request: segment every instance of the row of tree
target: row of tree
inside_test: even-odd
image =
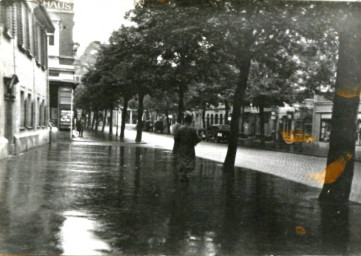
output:
[[[351,19],[355,22],[354,5],[343,6],[308,3],[294,3],[266,1],[206,0],[199,1],[183,0],[174,0],[164,1],[148,0],[139,5],[127,15],[135,24],[131,27],[122,27],[113,33],[108,44],[101,46],[95,63],[83,78],[84,85],[77,93],[76,102],[79,107],[95,113],[105,109],[111,110],[122,104],[123,114],[120,137],[124,137],[124,132],[127,109],[130,100],[135,99],[138,105],[138,120],[136,141],[141,142],[144,107],[166,111],[176,107],[178,123],[182,122],[184,110],[194,108],[203,109],[203,124],[205,110],[212,105],[225,104],[227,111],[232,105],[231,131],[227,154],[224,165],[226,171],[233,169],[236,155],[240,113],[241,106],[250,103],[260,108],[260,114],[265,107],[276,106],[301,100],[315,93],[332,93],[339,78],[339,66],[336,73],[337,57],[341,62],[342,53],[338,54],[344,24]],[[338,149],[328,157],[332,163],[341,153]],[[341,150],[351,152],[349,145]],[[330,153],[332,149],[332,130]]]

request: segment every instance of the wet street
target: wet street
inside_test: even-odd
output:
[[[206,159],[197,159],[197,167],[190,177],[189,183],[182,183],[174,165],[172,153],[168,150],[131,143],[111,143],[73,142],[72,144],[60,143],[42,147],[0,162],[0,254],[44,254],[89,255],[119,254],[214,255],[327,254],[361,254],[361,206],[357,204],[342,206],[320,205],[316,199],[321,190],[271,175],[249,170],[239,169],[232,175],[222,173],[221,165]]]

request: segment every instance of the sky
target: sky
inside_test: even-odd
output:
[[[128,24],[130,23],[123,19],[126,12],[134,7],[134,0],[74,0],[74,10],[75,14],[74,19],[75,24],[74,27],[73,38],[75,42],[80,44],[77,54],[81,55],[89,43],[93,41],[107,42],[112,32],[117,29],[123,24]]]

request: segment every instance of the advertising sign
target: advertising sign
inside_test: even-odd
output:
[[[60,112],[60,128],[63,129],[69,129],[71,128],[72,116],[72,112],[71,110],[67,110],[61,109]]]

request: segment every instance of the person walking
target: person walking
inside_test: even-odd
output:
[[[77,128],[79,135],[79,137],[83,137],[84,126],[84,122],[85,123],[83,118],[79,119],[81,120],[77,120]]]
[[[192,120],[192,115],[187,115],[184,119],[184,125],[181,126],[178,131],[175,135],[175,143],[176,147],[174,152],[176,157],[177,165],[178,169],[182,174],[181,182],[185,182],[188,181],[188,174],[194,170],[195,166],[195,146],[202,140],[198,136],[196,130],[191,126]]]

